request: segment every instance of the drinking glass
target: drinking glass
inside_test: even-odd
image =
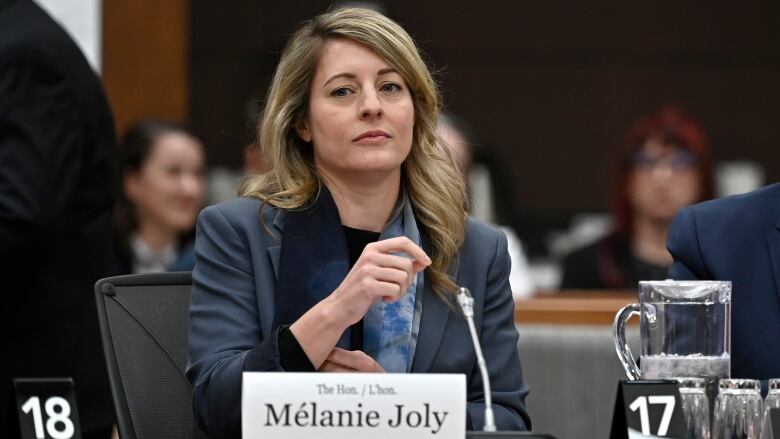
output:
[[[768,384],[769,390],[764,405],[764,412],[761,437],[762,439],[769,438],[768,425],[770,421],[769,416],[770,409],[780,409],[780,379],[770,379]]]
[[[715,401],[714,418],[712,433],[713,439],[759,439],[763,410],[763,401],[760,394],[760,382],[756,380],[744,379],[721,379],[719,385],[719,393]]]
[[[677,378],[680,393],[685,425],[686,439],[710,439],[710,427],[709,402],[706,393],[705,393],[707,382],[704,378],[694,377]]]

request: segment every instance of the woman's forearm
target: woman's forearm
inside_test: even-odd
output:
[[[348,326],[345,319],[339,313],[334,301],[327,298],[316,305],[308,311],[289,327],[291,331],[315,368],[318,369],[329,355]]]

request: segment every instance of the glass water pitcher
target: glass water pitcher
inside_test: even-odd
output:
[[[614,338],[617,354],[624,367],[629,379],[672,379],[676,377],[730,378],[730,351],[731,281],[678,281],[666,280],[662,281],[639,281],[639,304],[629,304],[617,313],[613,326]],[[632,315],[640,315],[640,335],[641,345],[640,366],[638,366],[630,349],[625,340],[625,324]]]

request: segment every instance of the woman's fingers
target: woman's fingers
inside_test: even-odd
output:
[[[401,290],[404,292],[409,289],[413,281],[414,274],[409,272],[393,268],[373,267],[372,272],[373,278],[381,282],[385,282],[397,284]]]
[[[423,271],[426,268],[431,264],[423,264],[415,260],[414,262],[413,260],[413,272],[416,273]]]
[[[403,252],[419,263],[424,266],[430,265],[432,261],[424,251],[407,237],[398,237],[370,243],[369,245],[372,249],[384,254]]]
[[[342,372],[362,372],[375,373],[384,372],[384,369],[371,357],[361,351],[351,351],[338,348],[334,348],[327,358],[325,363],[329,363],[327,371],[333,372],[337,371]],[[322,366],[319,370],[323,371]]]
[[[379,266],[389,268],[393,268],[413,273],[413,268],[414,260],[407,257],[393,254],[373,253],[367,256],[367,261]]]
[[[401,298],[409,288],[402,288],[399,284],[390,282],[379,281],[375,281],[374,287],[372,293],[375,298],[381,298],[387,302],[394,302]]]
[[[327,360],[320,366],[319,370],[320,372],[341,373],[353,373],[358,371],[344,366]]]

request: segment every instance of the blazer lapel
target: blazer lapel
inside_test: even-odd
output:
[[[329,192],[323,188],[312,205],[301,211],[289,211],[282,232],[281,247],[278,251],[278,272],[274,298],[275,310],[273,327],[290,324],[335,290],[346,276],[349,271],[349,256],[346,242],[337,208]]]
[[[411,372],[428,372],[440,346],[442,337],[449,317],[450,307],[439,298],[434,291],[431,285],[430,280],[426,274],[425,278],[423,292],[423,301],[418,340],[415,349]]]
[[[450,300],[448,304],[438,296],[433,289],[431,279],[425,274],[423,298],[418,339],[412,364],[411,372],[423,373],[428,372],[440,347],[451,312],[457,312],[457,304],[455,300]],[[453,279],[457,279],[459,261],[456,256],[448,271]],[[421,239],[424,251],[429,252],[426,236],[421,233]]]
[[[776,229],[773,235],[768,240],[770,258],[773,270],[775,287],[777,294],[780,295],[780,219],[776,224]]]
[[[285,222],[287,218],[288,212],[279,208],[272,224],[272,228],[279,240],[280,245],[268,247],[267,251],[273,270],[275,278],[275,281],[278,281],[281,249],[281,238],[284,228]]]

